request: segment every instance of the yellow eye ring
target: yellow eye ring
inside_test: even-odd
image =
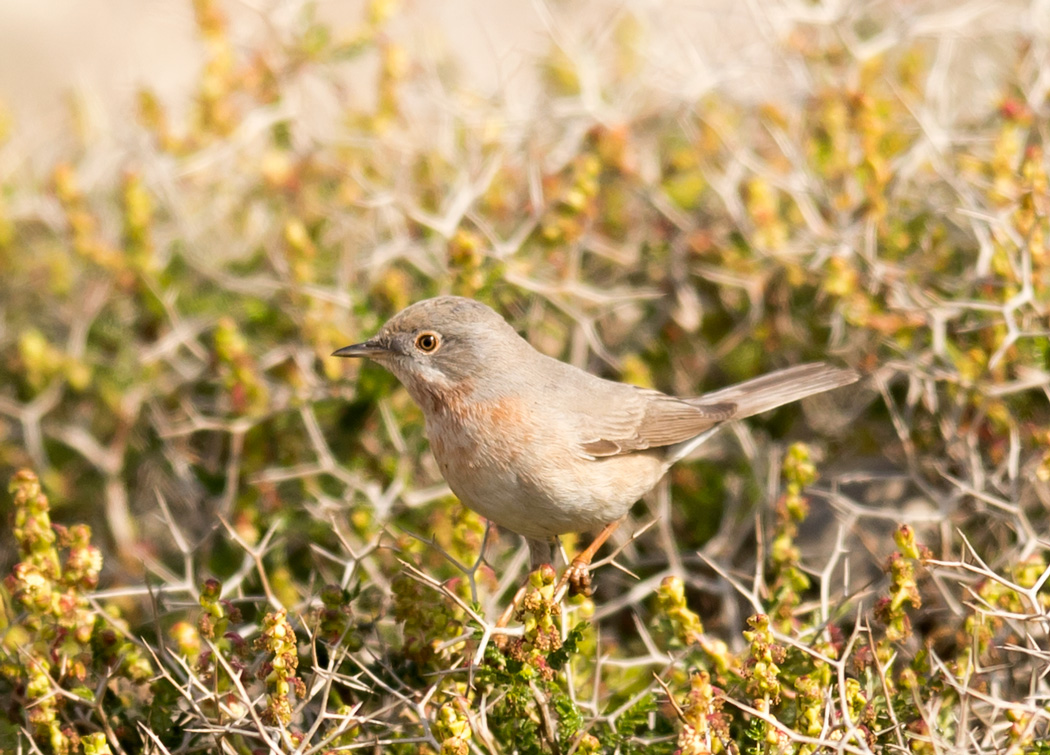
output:
[[[436,333],[430,332],[423,332],[418,335],[415,340],[415,346],[421,351],[425,353],[431,353],[435,351],[440,344],[440,338]]]

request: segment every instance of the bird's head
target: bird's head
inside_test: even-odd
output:
[[[417,302],[395,315],[369,340],[334,351],[333,356],[370,358],[386,368],[398,378],[417,402],[426,410],[431,402],[445,403],[452,397],[482,391],[501,384],[500,378],[513,371],[530,347],[499,314],[480,302],[461,297],[445,296]]]

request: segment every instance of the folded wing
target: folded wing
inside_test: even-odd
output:
[[[725,421],[748,417],[815,394],[853,383],[860,377],[855,371],[817,362],[780,370],[697,398],[680,399],[655,391],[638,388],[622,395],[622,400],[587,413],[588,423],[580,448],[584,454],[596,458],[612,456],[653,448],[681,445],[681,451],[691,450],[694,445],[685,443],[706,434]],[[677,448],[673,457],[681,458]]]
[[[602,416],[601,427],[591,427],[592,435],[580,445],[586,454],[596,457],[612,456],[646,449],[673,445],[695,437],[734,416],[736,406],[728,402],[710,403],[698,406],[655,391],[637,389],[639,401],[631,402],[632,406],[608,407],[608,413]]]

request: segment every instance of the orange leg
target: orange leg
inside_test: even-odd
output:
[[[574,594],[579,593],[589,594],[591,586],[589,567],[596,553],[627,517],[623,517],[608,524],[601,530],[588,547],[576,555],[561,577],[555,591],[555,595],[560,595],[567,583]]]
[[[567,586],[574,594],[581,593],[589,594],[591,586],[589,566],[597,552],[624,520],[626,516],[608,524],[601,530],[588,547],[575,556],[562,575],[555,588],[555,600],[559,600],[563,597]],[[517,591],[511,603],[505,610],[496,623],[496,627],[503,628],[508,624],[528,589],[527,583]]]

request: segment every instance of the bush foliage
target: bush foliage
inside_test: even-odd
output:
[[[0,178],[0,465],[10,477],[0,625],[0,749],[12,752],[163,752],[698,753],[941,752],[1048,753],[1050,517],[1048,92],[1046,25],[998,26],[994,101],[955,107],[961,84],[949,77],[955,17],[929,9],[863,2],[794,22],[776,43],[784,66],[805,72],[806,92],[750,101],[716,86],[686,100],[657,87],[644,62],[643,19],[619,12],[588,63],[551,42],[532,119],[515,123],[494,103],[471,100],[451,67],[435,67],[397,35],[402,9],[374,0],[357,28],[337,34],[308,11],[249,46],[236,46],[218,0],[193,2],[205,57],[191,108],[177,118],[148,90],[140,93],[136,136],[113,161],[82,140],[41,180],[29,169]],[[474,296],[502,311],[539,349],[610,377],[690,395],[806,360],[829,359],[864,371],[864,383],[727,429],[632,514],[634,521],[596,575],[596,597],[563,597],[552,568],[526,575],[527,550],[454,502],[427,451],[420,411],[386,372],[328,354],[366,336],[407,303],[442,292]],[[368,105],[344,106],[324,129],[311,120],[308,92],[339,105],[349,85],[375,91]],[[528,589],[505,631],[496,622],[523,580]]]

